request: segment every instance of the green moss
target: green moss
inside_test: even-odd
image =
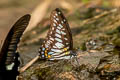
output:
[[[108,1],[104,0],[103,3],[104,8],[105,7],[109,7],[110,6]]]
[[[80,48],[81,50],[85,51],[86,49],[85,42],[83,43],[82,44]]]
[[[87,3],[91,0],[82,0],[83,3]]]
[[[38,76],[42,77],[44,75],[50,74],[51,72],[49,68],[45,68],[43,69],[39,69],[41,70],[37,71]]]
[[[72,70],[72,66],[70,65],[64,65],[63,69],[64,67],[64,71],[71,71]]]

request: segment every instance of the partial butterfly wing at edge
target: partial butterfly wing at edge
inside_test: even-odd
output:
[[[0,66],[3,65],[8,65],[12,63],[14,61],[17,47],[18,42],[19,44],[20,38],[22,35],[28,24],[30,19],[30,15],[28,14],[26,15],[25,15],[18,20],[13,26],[10,30],[4,42],[0,52]]]

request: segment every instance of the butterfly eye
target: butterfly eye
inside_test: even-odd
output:
[[[70,52],[73,48],[72,34],[70,29],[69,24],[68,24],[66,19],[62,12],[61,13],[60,9],[56,8],[58,9],[53,10],[51,13],[50,19],[51,25],[50,29],[49,30],[50,34],[49,32],[45,40],[46,41],[42,44],[43,46],[39,49],[42,51],[39,51],[40,55],[41,58],[44,59],[53,60],[66,59],[70,58]],[[47,51],[45,50],[48,49]]]

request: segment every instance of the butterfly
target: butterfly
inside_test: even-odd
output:
[[[8,33],[4,42],[1,48],[0,53],[0,80],[9,80],[7,79],[12,80],[16,80],[16,76],[18,75],[18,69],[20,62],[18,59],[19,57],[19,53],[17,51],[17,46],[20,41],[20,39],[29,22],[30,18],[30,15],[28,14],[26,15],[25,15],[18,20],[13,26]]]
[[[50,18],[50,24],[51,22],[50,26],[51,25],[46,38],[39,50],[39,53],[40,59],[57,60],[62,59],[68,59],[72,56],[70,55],[75,53],[72,52],[73,48],[73,43],[72,34],[68,23],[67,20],[63,14],[60,9],[56,8],[56,9],[52,11]]]

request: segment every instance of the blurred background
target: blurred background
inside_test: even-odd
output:
[[[78,18],[82,17],[82,19],[86,17],[90,18],[89,17],[92,15],[88,13],[86,16],[78,14],[79,12],[83,12],[84,14],[85,10],[86,12],[88,8],[92,8],[99,7],[108,9],[116,7],[119,7],[120,5],[120,1],[118,0],[19,0],[21,1],[13,0],[0,0],[0,40],[5,39],[3,38],[7,35],[6,34],[14,23],[15,23],[17,19],[26,14],[30,14],[33,13],[34,15],[34,12],[36,16],[37,17],[33,18],[35,20],[31,20],[33,21],[32,26],[35,26],[43,20],[46,20],[44,19],[49,18],[50,13],[53,9],[57,8],[57,7],[62,9],[64,10],[64,14],[67,16],[71,16],[71,14],[74,18],[76,17],[80,17]],[[40,19],[36,20],[35,18],[38,17],[40,17]],[[95,10],[99,12],[99,9]],[[37,13],[36,9],[39,10]]]
[[[103,44],[102,45],[102,47],[104,47],[103,45],[109,43],[114,43],[116,47],[117,46],[118,46],[120,50],[120,35],[119,37],[120,29],[120,8],[119,10],[120,4],[120,0],[0,0],[0,42],[1,40],[0,47],[2,42],[3,43],[6,36],[8,32],[14,23],[22,16],[26,14],[31,14],[31,20],[22,38],[20,47],[18,48],[20,51],[20,55],[22,55],[23,61],[24,62],[22,66],[29,62],[32,59],[37,55],[39,47],[45,38],[45,37],[50,26],[50,13],[56,8],[60,8],[66,17],[70,26],[72,32],[74,47],[75,49],[86,50],[84,46],[85,46],[85,42],[91,39],[92,39],[96,38],[100,40],[101,39],[102,41],[97,43]],[[104,48],[99,48],[99,49],[103,49]],[[32,79],[30,80],[34,80],[36,79]],[[44,76],[44,72],[43,75],[41,76]],[[119,54],[119,49],[118,52]]]

